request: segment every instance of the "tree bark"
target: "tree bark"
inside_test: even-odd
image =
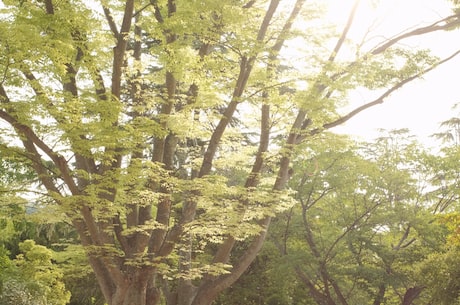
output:
[[[420,294],[425,287],[420,286],[416,286],[407,289],[402,302],[401,305],[412,305],[415,300]]]
[[[143,282],[139,281],[126,282],[126,286],[119,287],[116,292],[113,300],[111,305],[131,305],[146,304],[146,290],[147,284],[144,280]]]

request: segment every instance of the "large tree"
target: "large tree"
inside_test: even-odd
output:
[[[335,138],[335,146],[329,141],[324,140],[312,147],[321,147],[309,155],[299,159],[295,162],[300,170],[290,181],[296,190],[300,205],[286,214],[284,222],[280,216],[271,235],[279,250],[317,304],[374,304],[395,304],[410,305],[426,287],[424,282],[416,280],[413,271],[414,265],[422,261],[430,254],[442,250],[444,236],[442,228],[431,211],[430,202],[425,198],[431,176],[424,161],[427,154],[420,148],[420,144],[407,137],[405,129],[388,133],[370,144],[362,144],[359,148],[353,145],[343,145],[343,140]],[[316,170],[311,161],[316,162]]]
[[[438,61],[422,50],[413,50],[398,44],[410,37],[453,28],[460,22],[460,15],[456,14],[378,42],[373,46],[347,44],[347,38],[359,1],[354,4],[348,20],[337,35],[326,31],[316,4],[309,5],[305,0],[240,1],[236,0],[179,1],[172,0],[80,1],[26,0],[22,1],[3,1],[0,26],[0,111],[1,127],[0,151],[21,160],[36,173],[35,194],[45,194],[44,204],[56,204],[63,218],[75,226],[108,305],[157,304],[163,300],[170,304],[209,305],[221,291],[235,282],[254,259],[263,243],[271,217],[292,204],[285,187],[291,173],[290,162],[297,146],[310,136],[340,124],[369,107],[382,103],[389,94],[456,55]],[[337,114],[338,102],[357,86],[383,90],[383,95],[345,115]],[[293,54],[283,50],[286,41],[294,41],[302,47]],[[304,59],[305,65],[289,62],[289,55]],[[349,49],[341,62],[337,57],[344,47]]]

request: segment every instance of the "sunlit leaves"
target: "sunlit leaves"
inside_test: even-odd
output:
[[[433,253],[422,263],[416,266],[420,280],[426,283],[428,292],[427,298],[432,302],[443,305],[460,304],[460,288],[459,284],[460,273],[459,275],[460,265],[458,248],[454,247],[443,253]]]
[[[422,173],[424,153],[404,129],[385,133],[373,143],[363,143],[359,146],[335,135],[323,134],[310,142],[307,150],[295,162],[291,187],[297,191],[296,196],[301,205],[293,208],[292,212],[279,219],[275,224],[271,236],[280,253],[285,256],[286,262],[303,275],[299,278],[306,288],[315,285],[319,287],[330,285],[330,291],[319,289],[314,290],[326,298],[335,299],[339,293],[346,295],[347,302],[369,304],[374,301],[380,288],[384,285],[386,299],[397,298],[391,291],[396,290],[404,291],[404,287],[414,279],[413,264],[423,261],[431,251],[438,251],[442,246],[443,231],[430,213],[430,206],[423,207],[425,187],[422,179],[428,179]]]
[[[192,190],[199,191],[200,196],[196,199],[198,203],[199,215],[196,220],[189,224],[190,232],[200,238],[213,243],[219,243],[223,241],[226,235],[230,235],[238,239],[243,240],[250,236],[258,234],[261,229],[260,225],[252,220],[260,220],[267,216],[274,216],[275,212],[281,212],[292,206],[294,202],[291,197],[284,193],[274,193],[269,189],[253,189],[245,190],[240,187],[234,186],[227,186],[224,177],[208,176],[201,179],[195,179],[193,182]]]
[[[36,245],[34,241],[27,240],[20,244],[20,249],[22,253],[7,266],[3,265],[2,271],[6,277],[0,276],[2,287],[0,298],[1,304],[22,304],[24,303],[37,305],[50,304],[60,305],[65,304],[70,300],[70,294],[66,289],[62,281],[63,273],[52,262],[53,252],[45,247],[40,245]]]
[[[2,117],[10,126],[2,136],[2,147],[12,170],[21,173],[22,166],[31,167],[42,184],[30,186],[41,191],[45,188],[57,205],[46,204],[54,213],[48,220],[64,217],[75,225],[109,303],[135,286],[153,288],[146,279],[154,277],[163,284],[178,279],[171,287],[182,294],[182,284],[201,279],[205,295],[221,275],[239,277],[261,247],[269,220],[280,213],[300,209],[303,219],[296,219],[297,235],[308,227],[315,230],[320,255],[311,251],[305,256],[312,263],[328,262],[339,277],[346,278],[348,288],[353,276],[341,264],[357,261],[358,254],[348,251],[350,246],[367,253],[360,284],[373,282],[369,270],[391,261],[393,248],[407,248],[420,225],[412,208],[418,204],[417,184],[412,180],[418,152],[415,145],[400,145],[384,139],[361,150],[339,137],[319,134],[327,123],[338,117],[338,108],[350,89],[364,86],[372,89],[390,87],[437,62],[426,53],[394,48],[382,53],[355,58],[330,56],[330,38],[338,36],[321,19],[316,3],[304,7],[299,15],[308,22],[285,23],[292,9],[293,1],[283,1],[271,19],[270,1],[128,1],[124,3],[104,0],[96,4],[79,0],[45,2],[32,0],[19,3],[7,2],[5,9],[7,20],[0,23],[0,41],[6,51],[0,55]],[[284,243],[294,248],[296,260],[313,247],[297,240]],[[281,48],[285,39],[289,47],[300,41],[295,51]],[[289,175],[297,193],[285,189]],[[231,251],[243,254],[241,264]],[[44,255],[43,249],[35,247],[36,253]],[[28,178],[13,174],[14,179]],[[132,279],[146,281],[133,284]],[[295,198],[302,204],[296,208]],[[404,152],[394,149],[403,146]]]
[[[395,48],[389,50],[382,55],[370,56],[370,58],[364,57],[363,61],[358,61],[357,64],[350,67],[352,70],[356,70],[352,77],[356,81],[358,86],[363,86],[370,89],[377,89],[386,87],[389,85],[393,85],[436,64],[438,58],[430,54],[429,50],[420,50],[414,53],[412,50],[401,48]]]

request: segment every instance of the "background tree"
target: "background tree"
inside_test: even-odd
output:
[[[67,304],[70,298],[70,294],[66,289],[62,280],[63,274],[51,261],[52,256],[52,251],[43,246],[37,245],[32,240],[28,240],[20,244],[21,253],[12,261],[9,260],[6,253],[2,253],[2,271],[0,274],[1,284],[1,288],[0,300],[2,304],[24,304],[43,305],[47,304],[60,305]]]
[[[437,215],[437,223],[445,229],[445,236],[442,240],[445,246],[439,251],[430,254],[428,258],[417,265],[416,274],[420,282],[424,282],[427,288],[426,294],[425,298],[432,303],[441,304],[458,304],[459,300],[460,290],[457,284],[458,280],[459,229],[460,225],[459,208],[459,195],[458,191],[459,179],[458,163],[459,155],[459,126],[460,120],[456,117],[452,117],[440,123],[441,131],[432,135],[436,138],[441,141],[439,152],[437,155],[427,159],[430,178],[429,182],[430,188],[426,195],[432,209],[432,213]]]
[[[62,299],[57,300],[53,303],[65,304],[104,304],[104,300],[89,266],[83,250],[77,246],[79,243],[75,230],[60,218],[51,215],[52,211],[40,204],[34,204],[33,200],[24,198],[27,192],[27,186],[37,183],[36,176],[25,165],[28,160],[15,156],[2,154],[0,172],[0,245],[3,264],[0,273],[0,285],[2,289],[2,304],[41,304],[45,302],[53,302],[41,287],[50,285],[44,282],[35,283],[33,269],[44,269],[51,267],[50,281],[55,275],[55,279],[64,284],[72,294],[69,303],[67,294],[62,294]],[[45,254],[44,260],[27,261],[26,267],[19,268],[17,256],[24,257],[24,251],[20,250],[21,243],[32,240],[39,245],[32,245],[32,249],[38,249]],[[50,265],[47,259],[51,254],[54,263]]]
[[[323,134],[321,138],[307,144],[311,152],[293,162],[296,172],[290,182],[296,191],[300,205],[284,216],[278,218],[272,229],[270,236],[286,262],[297,275],[300,283],[305,287],[316,304],[411,304],[426,287],[426,281],[418,279],[413,267],[428,258],[430,254],[442,251],[445,232],[432,213],[425,197],[429,175],[423,162],[425,154],[419,144],[408,138],[405,130],[386,133],[375,142],[359,146],[336,136]],[[427,296],[420,304],[429,304]]]
[[[60,214],[78,233],[107,304],[158,304],[163,300],[169,304],[209,305],[219,294],[237,280],[255,258],[263,243],[268,225],[275,214],[292,206],[292,200],[285,188],[289,178],[292,158],[301,152],[295,148],[310,136],[340,124],[367,108],[383,102],[388,95],[458,54],[438,61],[423,50],[415,51],[397,44],[412,36],[454,28],[460,21],[456,14],[379,42],[372,48],[346,43],[358,2],[354,6],[347,23],[339,34],[323,32],[316,4],[309,5],[303,0],[294,1],[154,1],[130,0],[114,2],[32,0],[19,2],[5,1],[0,24],[0,43],[4,51],[0,56],[0,85],[1,153],[24,159],[40,184],[33,189],[45,195],[44,205]],[[345,115],[337,114],[338,101],[357,86],[384,90],[381,96]],[[282,51],[285,42],[296,37],[309,59],[306,70],[295,69]],[[346,47],[355,58],[339,61],[337,55]],[[337,40],[327,55],[317,43]]]

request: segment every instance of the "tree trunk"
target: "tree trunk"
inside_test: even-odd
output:
[[[178,287],[177,292],[174,293],[174,297],[172,298],[167,299],[167,305],[191,305],[196,295],[197,290],[196,287],[191,284],[190,281],[181,281]]]
[[[384,300],[386,290],[386,286],[382,284],[382,285],[379,286],[379,289],[377,294],[374,300],[373,305],[381,305]]]
[[[108,305],[158,305],[161,301],[160,292],[153,280],[155,275],[152,269],[148,270],[148,266],[144,268],[140,268],[128,271],[123,275],[124,279],[114,281],[110,283],[102,281],[98,278],[99,285],[104,292],[111,291],[111,295],[105,295]]]
[[[157,288],[148,288],[147,282],[143,281],[135,280],[137,281],[128,282],[123,286],[117,288],[111,302],[107,303],[110,305],[157,305],[161,303],[160,293]]]
[[[146,305],[147,303],[146,299],[147,285],[147,281],[132,280],[134,281],[127,281],[126,285],[117,288],[114,296],[111,303],[108,305]]]
[[[425,287],[420,286],[416,286],[407,289],[402,302],[402,305],[409,305],[413,304],[414,301],[420,294]]]

